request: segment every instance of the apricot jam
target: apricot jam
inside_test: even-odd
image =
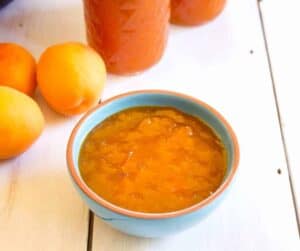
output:
[[[211,128],[199,119],[172,108],[164,107],[138,107],[122,111],[106,119],[90,132],[83,143],[79,157],[79,166],[82,178],[93,191],[106,200],[120,207],[140,212],[157,213],[174,211],[191,206],[205,199],[219,187],[223,180],[226,170],[226,151],[221,141]]]
[[[108,71],[117,74],[130,74],[142,71],[148,68],[159,61],[163,53],[168,35],[168,27],[170,12],[170,0],[84,0],[84,8],[87,32],[87,37],[89,44],[99,52],[105,61]]]
[[[183,25],[198,25],[203,24],[214,19],[221,13],[225,6],[227,0],[171,0],[171,22],[176,24]]]

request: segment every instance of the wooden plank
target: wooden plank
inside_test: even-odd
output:
[[[93,251],[120,250],[132,251],[169,250],[223,250],[227,251],[238,250],[248,251],[252,250],[293,251],[300,250],[300,246],[295,214],[281,137],[264,43],[257,4],[256,0],[239,1],[228,1],[228,5],[223,15],[211,24],[197,28],[186,28],[172,27],[170,40],[167,51],[162,61],[152,69],[140,75],[125,78],[121,77],[110,77],[109,84],[105,92],[105,98],[130,90],[150,88],[158,88],[174,90],[195,96],[211,104],[224,114],[235,128],[241,147],[241,160],[239,172],[228,196],[221,206],[212,214],[197,226],[181,234],[160,240],[139,239],[122,234],[112,229],[96,218],[94,227],[93,240]],[[277,174],[279,168],[282,174]]]
[[[0,163],[0,249],[10,251],[31,250],[56,251],[81,251],[86,250],[88,223],[88,210],[75,191],[68,176],[65,158],[65,150],[68,137],[77,119],[65,119],[49,110],[42,100],[38,97],[39,102],[46,117],[47,125],[43,134],[31,149],[16,159]],[[13,41],[24,45],[38,56],[43,49],[50,44],[68,40],[84,40],[82,9],[80,1],[60,1],[18,0],[0,11],[0,41]]]
[[[300,51],[299,47],[300,41],[300,34],[297,26],[300,22],[300,17],[298,12],[299,8],[299,1],[288,0],[286,1],[275,1],[271,3],[270,1],[264,1],[260,4],[265,27],[266,36],[268,43],[270,57],[275,86],[277,94],[281,117],[283,133],[286,144],[286,148],[289,161],[290,173],[294,191],[296,203],[298,204],[298,215],[300,215],[300,209],[299,205],[300,201],[300,158],[298,145],[300,141],[300,129],[299,109],[300,105],[299,92],[299,85],[300,81],[299,66]]]

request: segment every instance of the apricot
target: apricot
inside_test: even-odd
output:
[[[31,54],[24,48],[19,45],[11,43],[0,43],[0,86],[8,86],[18,90],[28,95],[32,96],[36,88],[36,64],[35,60]]]
[[[37,139],[42,133],[44,126],[44,117],[39,107],[35,101],[23,93],[12,88],[4,86],[0,86],[0,160],[14,157],[26,151]]]
[[[91,48],[80,43],[70,42],[51,46],[41,55],[37,68],[37,77],[38,85],[42,95],[50,106],[57,112],[64,115],[76,115],[85,112],[96,104],[99,100],[104,87],[106,76],[106,69],[103,61],[99,54]]]

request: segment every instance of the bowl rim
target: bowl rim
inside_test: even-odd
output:
[[[194,97],[184,94],[172,91],[154,89],[152,90],[144,90],[132,91],[114,96],[102,102],[90,110],[78,121],[71,134],[67,146],[66,156],[67,160],[67,166],[72,179],[84,194],[101,206],[118,214],[134,218],[149,219],[161,219],[178,217],[198,210],[208,205],[222,194],[227,188],[231,182],[237,170],[239,162],[240,154],[238,141],[235,133],[230,125],[218,111],[206,103]],[[139,94],[162,94],[180,97],[191,101],[200,105],[212,113],[224,125],[232,140],[234,150],[233,155],[232,169],[231,171],[225,180],[213,194],[198,203],[186,208],[170,212],[162,213],[148,213],[135,211],[123,208],[113,204],[98,195],[93,191],[88,186],[80,177],[76,170],[72,155],[74,145],[74,141],[78,131],[82,125],[93,113],[109,103],[119,100],[118,99]]]

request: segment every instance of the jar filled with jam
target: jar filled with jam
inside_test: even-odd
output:
[[[117,74],[133,74],[144,70],[150,67],[159,61],[164,51],[168,34],[168,25],[170,13],[170,0],[84,0],[84,10],[86,23],[88,43],[101,54],[105,62],[109,72]]]
[[[200,25],[212,20],[220,14],[224,8],[227,0],[171,0],[171,22],[175,24],[184,25]]]

